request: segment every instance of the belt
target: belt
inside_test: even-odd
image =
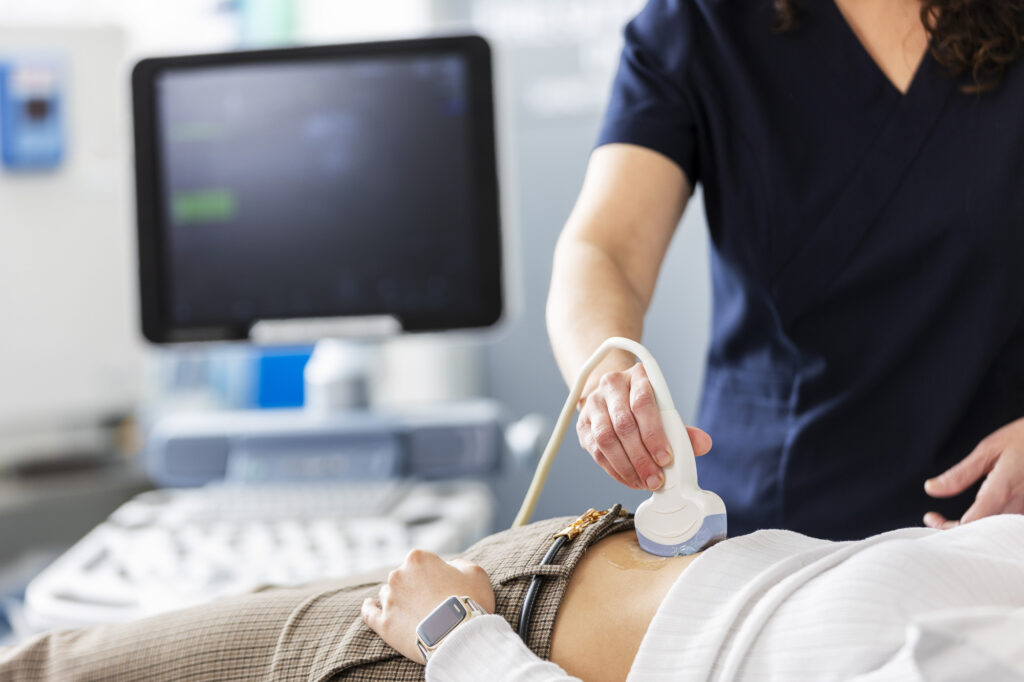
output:
[[[575,520],[568,526],[554,534],[554,539],[551,545],[540,562],[540,566],[551,565],[563,547],[574,540],[586,528],[609,513],[613,509],[598,511],[591,508]],[[536,599],[544,578],[549,576],[541,574],[533,574],[522,604],[518,629],[518,634],[526,643]],[[629,516],[627,511],[618,506],[614,508],[619,518],[625,518]]]

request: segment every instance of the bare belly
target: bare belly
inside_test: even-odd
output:
[[[620,681],[625,679],[650,621],[672,584],[697,555],[667,558],[655,557],[640,549],[633,531],[624,531],[607,537],[590,547],[577,565],[559,608],[552,635],[550,658],[571,674],[589,682]]]

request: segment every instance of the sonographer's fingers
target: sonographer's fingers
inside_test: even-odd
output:
[[[581,419],[586,422],[581,435],[581,443],[600,465],[598,455],[603,456],[609,466],[602,467],[607,472],[622,483],[632,488],[640,488],[644,487],[622,445],[613,425],[602,390],[597,390],[587,399]]]
[[[630,465],[645,488],[653,491],[663,486],[664,478],[660,466],[656,463],[641,437],[641,431],[630,403],[631,381],[631,372],[616,372],[607,374],[601,379],[600,385],[603,390],[611,423]]]
[[[595,453],[591,453],[594,460],[606,473],[618,482],[629,487],[629,484],[625,481],[623,481],[602,453],[599,450]]]
[[[664,476],[658,454],[668,465],[674,457],[664,431],[653,389],[641,364],[637,363],[626,370],[603,373],[594,389],[580,401],[580,414],[577,424],[577,434],[581,445],[610,476],[630,488],[656,490],[664,484]],[[703,455],[711,449],[711,438],[703,431],[693,427],[687,427],[695,455]]]
[[[667,466],[672,460],[673,454],[663,427],[653,388],[641,364],[637,364],[627,372],[631,375],[629,395],[629,405],[639,429],[639,433],[646,450],[659,466]]]
[[[580,444],[583,449],[590,454],[593,460],[610,476],[621,484],[631,487],[629,483],[618,474],[601,451],[595,444],[587,410],[582,409],[577,424],[577,432]]]
[[[701,456],[708,453],[711,449],[713,444],[710,435],[698,427],[686,426],[687,430],[695,456]]]
[[[581,406],[576,426],[578,438],[580,445],[605,472],[613,478],[624,485],[630,485],[620,477],[597,446],[594,440],[592,425],[590,421],[590,409],[585,401]]]

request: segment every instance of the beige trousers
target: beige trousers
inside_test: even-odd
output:
[[[311,682],[331,680],[380,680],[389,682],[424,679],[423,667],[397,654],[363,623],[359,613],[363,598],[376,595],[386,570],[375,575],[321,582],[293,588],[271,588],[133,622],[42,634],[14,647],[0,648],[0,681],[63,681],[145,682],[255,680],[301,680]],[[492,535],[459,555],[482,565],[490,575],[496,598],[496,611],[516,627],[527,586],[533,574],[546,575],[535,605],[527,644],[539,657],[548,657],[552,628],[560,601],[576,564],[588,546],[611,533],[632,528],[632,520],[618,518],[618,506],[561,549],[552,566],[538,566],[557,532],[569,524],[572,517],[551,519]]]

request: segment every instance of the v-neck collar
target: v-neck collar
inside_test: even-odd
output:
[[[866,66],[861,67],[867,72],[872,70],[877,77],[884,81],[895,96],[906,97],[910,95],[925,68],[925,63],[931,59],[931,39],[917,65],[906,92],[900,90],[868,50],[835,0],[822,0],[827,6],[826,10],[832,15],[832,21],[838,22],[837,39],[842,40],[850,45],[850,53],[859,53],[861,63],[866,61]]]
[[[824,56],[836,69],[843,91],[850,96],[849,106],[863,109],[863,119],[874,119],[878,127],[859,162],[825,217],[802,236],[796,249],[774,274],[772,292],[784,323],[790,323],[826,294],[857,249],[860,241],[877,221],[888,200],[900,185],[956,91],[957,81],[942,73],[940,65],[926,54],[906,94],[895,88],[860,43],[833,0],[819,0],[814,5],[831,4],[832,8],[820,8],[810,17],[809,32]]]
[[[930,46],[925,51],[917,67],[906,92],[901,92],[868,51],[834,0],[819,0],[804,6],[813,9],[818,26],[812,27],[813,37],[843,79],[850,84],[850,91],[858,92],[866,99],[899,102],[918,97],[921,91],[934,88],[936,79],[949,80],[941,71],[931,54]]]

